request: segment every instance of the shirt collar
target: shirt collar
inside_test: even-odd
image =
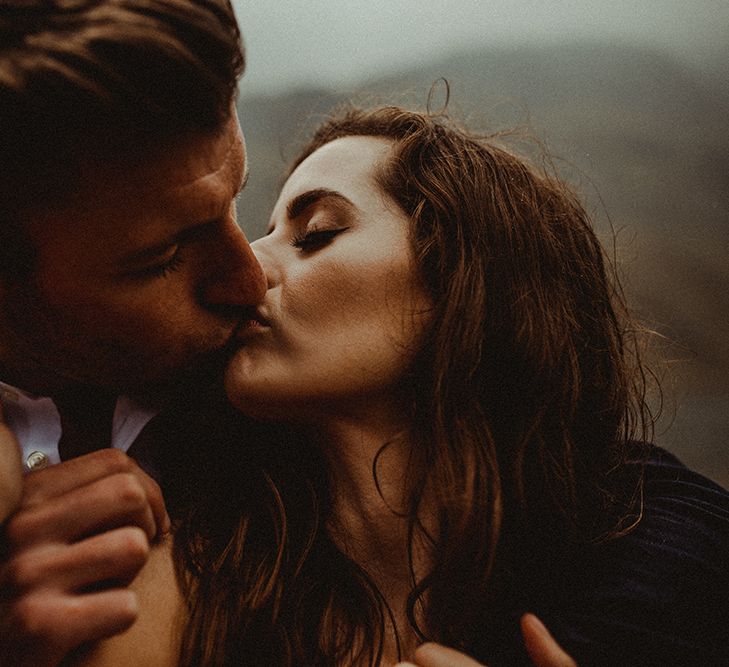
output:
[[[21,389],[0,381],[0,400],[2,400],[6,422],[16,436],[20,445],[26,471],[43,468],[60,462],[58,446],[61,436],[61,419],[52,398],[31,394]],[[160,410],[140,405],[129,396],[121,395],[117,400],[113,417],[111,446],[126,452],[144,427]]]

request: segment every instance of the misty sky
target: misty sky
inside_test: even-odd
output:
[[[399,69],[465,46],[596,37],[657,45],[689,56],[695,63],[729,53],[729,0],[505,0],[460,0],[448,2],[432,0],[278,0],[269,3],[251,0],[233,0],[247,46],[248,66],[242,89],[243,94],[279,91],[292,85],[314,83],[340,85],[391,69]]]

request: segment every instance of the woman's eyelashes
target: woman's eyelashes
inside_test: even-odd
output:
[[[310,252],[316,250],[325,246],[329,243],[339,234],[350,228],[348,227],[343,227],[320,229],[314,227],[303,230],[302,232],[294,235],[291,240],[291,245],[306,252]]]

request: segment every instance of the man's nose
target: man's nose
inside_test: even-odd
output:
[[[249,306],[261,301],[266,291],[266,280],[263,271],[242,230],[231,220],[218,241],[215,257],[211,259],[215,264],[212,276],[205,289],[205,299],[208,304],[219,306]]]

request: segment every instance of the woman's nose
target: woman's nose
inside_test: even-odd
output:
[[[280,277],[274,255],[269,246],[268,237],[263,237],[251,243],[251,247],[256,258],[263,271],[268,289],[278,284]]]

